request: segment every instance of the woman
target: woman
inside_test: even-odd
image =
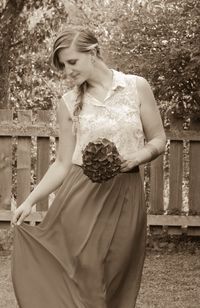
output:
[[[12,223],[15,227],[14,249],[12,259],[12,276],[14,289],[20,308],[134,308],[140,284],[145,254],[146,224],[146,211],[144,201],[143,188],[138,166],[155,158],[164,151],[166,139],[159,112],[149,85],[144,78],[133,75],[128,75],[108,68],[101,57],[98,41],[91,32],[84,30],[78,31],[66,30],[55,40],[52,57],[54,66],[63,71],[73,80],[75,87],[63,96],[59,103],[57,111],[59,126],[59,147],[56,159],[38,185],[23,203],[14,212]],[[122,161],[120,174],[103,183],[94,183],[82,172],[82,151],[89,142],[99,137],[104,137],[114,142],[118,149]],[[23,221],[26,216],[30,214],[32,206],[60,186],[55,199],[42,222],[36,226],[27,225]],[[144,136],[147,142],[144,146]]]

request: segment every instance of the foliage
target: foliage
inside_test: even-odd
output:
[[[9,65],[10,51],[11,45],[13,38],[13,30],[18,21],[19,16],[22,11],[24,6],[25,0],[8,0],[6,1],[2,1],[0,5],[0,21],[1,19],[0,26],[0,108],[4,108],[8,106],[8,99],[9,79]]]
[[[78,8],[79,12],[75,17],[72,13],[71,22],[75,22],[80,20],[80,12],[84,18],[84,25],[91,27],[100,39],[107,54],[106,59],[108,63],[116,68],[129,73],[134,73],[146,77],[150,82],[154,90],[154,93],[160,105],[162,113],[170,112],[180,117],[187,118],[200,118],[200,93],[199,88],[200,80],[200,51],[199,47],[200,35],[200,4],[198,0],[166,0],[158,0],[112,1],[114,0],[78,1],[74,0],[73,3]]]
[[[181,117],[200,117],[200,92],[198,87],[200,75],[200,52],[199,48],[200,34],[200,4],[198,0],[148,0],[124,0],[120,1],[108,0],[73,0],[69,1],[65,0],[40,0],[36,1],[30,0],[26,4],[20,18],[20,21],[14,30],[15,38],[12,44],[10,63],[10,95],[11,107],[19,108],[44,109],[54,108],[58,96],[68,89],[68,84],[65,78],[51,69],[49,58],[53,39],[58,31],[66,24],[82,26],[91,28],[97,35],[102,46],[103,56],[109,65],[128,73],[134,73],[143,76],[148,79],[154,90],[155,95],[163,112],[172,112]]]
[[[10,96],[11,106],[16,108],[39,109],[53,109],[57,99],[57,90],[60,86],[60,80],[61,76],[50,67],[50,58],[52,41],[61,25],[64,24],[67,19],[67,14],[61,1],[51,0],[40,1],[33,2],[35,1],[27,2],[21,15],[20,21],[15,30],[15,39],[12,45],[10,64]]]
[[[200,79],[200,51],[199,47],[200,35],[200,1],[192,0],[178,1],[147,1],[145,5],[135,4],[134,10],[125,15],[119,17],[118,29],[112,41],[111,49],[114,53],[117,62],[115,62],[118,67],[128,72],[134,72],[147,78],[154,88],[154,93],[159,102],[170,102],[167,109],[181,117],[192,116],[200,117],[200,93],[199,89]],[[123,61],[117,61],[121,57]]]

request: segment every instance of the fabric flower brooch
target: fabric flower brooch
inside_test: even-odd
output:
[[[114,143],[105,138],[99,138],[93,142],[89,142],[88,144],[82,152],[82,158],[83,162],[82,166],[84,174],[88,176],[92,182],[101,183],[107,181],[112,178],[120,172],[120,168],[121,164],[120,156],[116,146]]]

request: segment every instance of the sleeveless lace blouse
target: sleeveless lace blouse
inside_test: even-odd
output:
[[[113,79],[112,86],[104,102],[101,102],[88,93],[85,94],[83,100],[83,107],[79,115],[79,120],[78,129],[76,135],[76,144],[72,159],[72,164],[82,165],[82,151],[89,142],[95,140],[100,137],[104,137],[114,142],[121,156],[125,158],[128,155],[140,149],[144,146],[144,135],[140,115],[140,104],[137,93],[136,82],[137,75],[129,75],[113,70]],[[75,90],[72,90],[63,95],[63,99],[69,111],[72,120],[74,120],[73,113],[76,102],[76,97],[77,95]]]

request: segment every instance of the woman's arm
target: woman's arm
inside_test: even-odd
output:
[[[61,100],[58,107],[57,112],[57,116],[59,127],[59,145],[57,154],[55,162],[51,165],[39,183],[26,199],[14,212],[11,222],[11,226],[16,224],[20,225],[23,220],[31,213],[31,209],[34,204],[42,199],[52,192],[56,190],[62,183],[72,163],[72,156],[74,151],[75,143],[75,138],[72,133],[72,122],[67,108],[63,100]]]
[[[39,183],[27,198],[28,202],[32,204],[32,205],[39,201],[58,188],[62,183],[71,165],[72,157],[75,145],[75,138],[72,134],[72,122],[67,108],[63,100],[61,100],[58,106],[57,111],[57,118],[59,126],[59,144],[55,162],[51,165]]]
[[[134,153],[128,157],[126,157],[121,166],[121,171],[124,172],[129,170],[136,166],[150,161],[154,159],[164,152],[165,148],[166,141],[166,137],[162,122],[161,116],[154,97],[153,93],[149,84],[143,77],[137,77],[137,89],[140,102],[141,106],[140,113],[142,123],[145,136],[147,142],[143,148]]]

